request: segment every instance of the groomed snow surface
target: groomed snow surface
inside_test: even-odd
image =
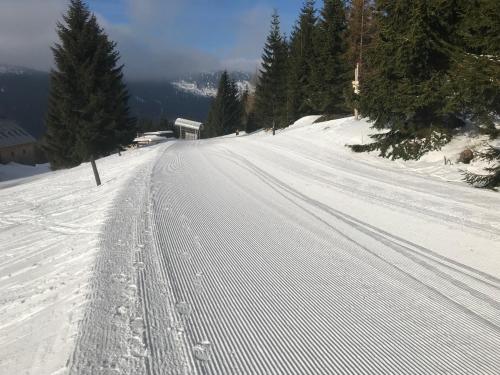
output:
[[[484,139],[459,138],[439,152],[431,153],[420,162],[392,162],[367,154],[354,154],[343,145],[368,141],[369,124],[348,119],[312,124],[316,117],[308,117],[273,136],[268,132],[191,142],[171,142],[99,160],[104,186],[94,188],[89,165],[55,173],[0,190],[0,374],[17,374],[393,374],[500,374],[500,244],[500,194],[472,188],[462,182],[456,157],[465,146],[480,146]],[[443,155],[456,164],[444,166]]]
[[[128,152],[97,161],[103,182],[102,187],[96,188],[91,166],[87,164],[67,171],[49,172],[43,166],[38,168],[12,165],[0,166],[0,176],[25,177],[30,173],[48,172],[28,179],[6,181],[0,182],[0,375],[67,373],[66,364],[73,350],[78,330],[78,323],[82,319],[86,302],[90,296],[89,283],[102,236],[103,224],[107,219],[113,200],[129,181],[131,177],[147,164],[154,163],[159,154],[160,149],[148,148]]]

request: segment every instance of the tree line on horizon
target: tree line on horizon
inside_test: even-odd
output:
[[[280,30],[280,19],[277,11],[272,15],[271,28],[264,47],[257,85],[250,108],[246,107],[244,125],[249,132],[258,128],[285,127],[304,116],[314,114],[329,118],[345,116],[357,107],[362,115],[372,121],[374,129],[383,131],[373,135],[371,144],[349,145],[355,152],[378,151],[380,156],[395,159],[418,159],[429,151],[438,150],[447,143],[462,129],[470,125],[494,139],[499,137],[500,100],[500,0],[351,0],[323,0],[321,9],[316,9],[316,0],[305,0],[289,38]],[[478,186],[491,187],[500,185],[500,151],[492,146],[489,151],[477,156],[497,164],[485,175],[465,174],[465,180]],[[360,95],[355,94],[352,85],[356,64],[360,65]]]
[[[281,32],[279,15],[276,9],[272,16],[271,28],[265,44],[257,80],[255,93],[244,92],[241,96],[237,93],[231,96],[231,101],[239,101],[239,117],[236,128],[251,132],[261,128],[283,128],[304,116],[316,113],[327,114],[345,115],[351,112],[346,100],[351,86],[350,64],[355,58],[357,51],[355,44],[358,30],[354,27],[355,20],[362,8],[356,4],[352,4],[350,36],[353,43],[349,43],[344,37],[348,28],[347,10],[343,1],[324,1],[324,6],[318,17],[315,7],[315,1],[307,0],[304,5],[289,39]],[[210,130],[218,125],[212,121],[223,114],[212,115],[225,110],[226,106],[222,107],[217,104],[220,100],[218,94],[207,121],[208,136],[215,134]],[[370,25],[370,20],[366,19],[366,25]],[[216,132],[217,136],[225,134]]]
[[[305,0],[289,38],[281,32],[278,11],[272,15],[271,28],[265,44],[255,92],[240,92],[227,72],[223,74],[206,123],[205,137],[221,136],[239,130],[253,131],[259,128],[284,128],[305,115],[318,114],[330,119],[351,114],[354,107],[373,122],[373,127],[384,132],[373,135],[371,144],[350,145],[357,152],[377,150],[381,156],[396,159],[417,159],[427,152],[438,149],[448,142],[457,131],[469,124],[497,139],[500,132],[497,125],[500,115],[500,3],[496,0],[384,0],[323,0],[321,9],[317,9],[315,0]],[[44,145],[53,169],[71,167],[114,152],[132,141],[137,128],[136,120],[131,117],[128,102],[129,97],[115,43],[109,39],[83,0],[71,0],[69,8],[56,28],[60,41],[52,48],[56,67],[51,73],[51,84]],[[466,174],[467,182],[488,187],[498,186],[500,182],[500,151],[494,147],[479,156],[496,164],[486,176]],[[351,85],[356,64],[360,64],[360,96],[354,93]]]

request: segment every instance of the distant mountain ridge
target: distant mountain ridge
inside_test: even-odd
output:
[[[212,101],[215,96],[221,72],[201,73],[187,75],[171,80],[157,80],[139,81],[131,80],[127,82],[130,95],[129,102],[133,117],[157,119],[163,117],[173,121],[178,117],[184,117],[203,122],[206,118]],[[41,138],[45,131],[44,121],[47,108],[50,77],[48,73],[11,65],[0,64],[0,117],[8,118],[17,122],[37,139]],[[236,82],[241,92],[247,88],[252,92],[251,75],[247,73],[237,72],[231,72],[231,76]]]
[[[182,91],[192,93],[196,95],[210,97],[215,97],[222,72],[215,72],[213,73],[200,73],[183,77],[177,80],[172,81],[172,84],[178,89]],[[244,92],[246,90],[253,92],[255,89],[252,83],[252,76],[250,73],[238,72],[231,72],[230,74],[231,78],[235,81],[240,93]]]
[[[31,69],[5,64],[0,64],[0,74],[10,74],[19,75],[28,74],[36,71]]]

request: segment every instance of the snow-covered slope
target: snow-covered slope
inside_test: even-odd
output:
[[[194,94],[195,95],[211,97],[215,97],[217,92],[217,87],[213,86],[211,83],[207,84],[200,84],[197,82],[183,80],[173,81],[172,83],[176,88],[182,91]]]
[[[204,73],[183,77],[172,82],[172,83],[178,90],[200,96],[209,97],[215,97],[217,93],[217,89],[221,73],[217,72],[218,73]],[[239,91],[241,93],[247,90],[251,92],[256,88],[250,83],[251,75],[247,73],[237,72],[231,72],[230,75],[235,81]]]
[[[495,374],[500,367],[500,214],[492,208],[500,205],[500,194],[478,190],[460,182],[449,182],[409,165],[400,165],[368,155],[356,155],[343,146],[368,132],[368,125],[348,119],[311,125],[312,116],[273,136],[265,131],[247,136],[232,136],[197,142],[178,142],[159,158],[145,185],[127,187],[106,226],[106,235],[97,265],[93,297],[69,365],[74,373],[93,373],[103,368],[122,373],[225,374],[399,374]]]
[[[11,65],[1,64],[0,65],[0,74],[6,74],[21,75],[25,74],[28,70],[25,68],[20,67]]]
[[[427,153],[419,160],[415,161],[391,160],[378,157],[378,152],[354,154],[346,145],[363,144],[372,142],[370,135],[378,132],[371,128],[372,124],[364,119],[357,121],[352,117],[337,120],[315,123],[321,116],[308,116],[298,121],[286,129],[278,130],[278,134],[285,134],[289,138],[297,138],[303,140],[306,152],[329,152],[333,155],[341,155],[367,163],[376,167],[383,167],[406,173],[416,174],[436,179],[452,182],[462,183],[463,177],[462,171],[470,171],[481,172],[486,165],[483,161],[475,159],[468,165],[458,162],[460,153],[465,150],[481,151],[485,149],[488,144],[492,144],[487,136],[470,133],[457,136],[440,150]],[[444,163],[445,157],[448,162]],[[264,132],[259,135],[268,134]]]
[[[500,193],[475,189],[460,181],[459,165],[443,165],[444,154],[452,159],[469,140],[459,140],[417,162],[392,162],[371,154],[353,154],[344,144],[368,142],[369,124],[350,118],[315,124],[313,115],[274,135],[268,132],[162,145],[98,161],[106,184],[94,188],[89,166],[49,174],[25,184],[0,190],[0,248],[0,373],[49,373],[58,369],[63,373],[247,374],[497,374],[500,366],[500,224]]]
[[[72,350],[79,322],[82,318],[95,255],[99,247],[100,232],[114,198],[138,171],[149,167],[158,155],[158,148],[149,148],[124,152],[121,157],[116,155],[97,161],[103,182],[102,187],[96,188],[91,167],[87,164],[73,169],[46,173],[29,182],[5,188],[0,185],[0,374],[52,374],[64,368]],[[12,168],[0,165],[0,170]]]

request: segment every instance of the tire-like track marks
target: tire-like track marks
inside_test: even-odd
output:
[[[83,322],[77,348],[70,362],[72,373],[87,374],[109,373],[132,374],[367,374],[500,374],[500,280],[473,268],[448,259],[429,249],[387,232],[315,200],[266,172],[248,159],[216,142],[180,142],[167,149],[154,166],[145,168],[138,174],[133,185],[122,194],[109,221],[96,266],[90,306]],[[478,231],[491,229],[478,226]]]
[[[155,237],[176,304],[175,316],[183,325],[176,328],[183,339],[192,373],[201,374],[354,374],[496,374],[500,368],[499,351],[499,283],[497,279],[439,257],[429,250],[410,243],[315,202],[273,178],[247,161],[204,143],[177,144],[154,169],[153,220],[156,226]]]

